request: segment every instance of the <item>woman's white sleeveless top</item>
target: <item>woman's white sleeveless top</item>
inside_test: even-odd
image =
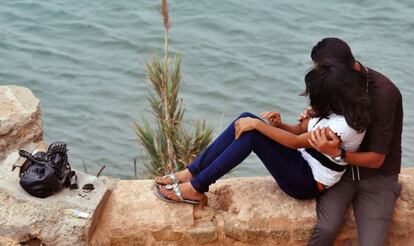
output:
[[[308,132],[314,130],[318,128],[328,127],[338,135],[342,139],[341,147],[346,151],[354,152],[357,151],[365,135],[365,131],[360,133],[355,130],[348,125],[345,119],[342,115],[331,114],[328,118],[310,118],[308,125]],[[308,153],[305,149],[302,148],[298,150],[301,152],[302,156],[308,163],[312,170],[313,175],[315,180],[323,184],[328,188],[332,186],[340,180],[345,171],[338,172],[330,169],[324,166],[317,160]],[[346,166],[346,163],[341,164]]]

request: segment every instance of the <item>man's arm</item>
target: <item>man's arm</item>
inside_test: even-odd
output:
[[[340,143],[341,142],[337,135],[331,130],[328,127],[323,129],[318,129],[312,132],[308,142],[312,145],[311,146],[320,152],[335,158],[341,154]],[[380,168],[383,163],[385,158],[385,154],[373,152],[345,152],[345,161],[353,165],[358,166],[370,168]]]
[[[346,152],[345,155],[345,161],[353,165],[358,166],[372,168],[379,168],[381,167],[383,163],[385,158],[385,154],[373,152]]]

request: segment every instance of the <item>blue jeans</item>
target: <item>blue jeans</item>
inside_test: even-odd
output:
[[[289,195],[297,199],[308,199],[316,197],[321,193],[318,189],[310,167],[301,155],[299,151],[284,146],[255,130],[244,132],[237,141],[235,139],[234,120],[221,135],[202,153],[187,167],[193,176],[191,184],[199,193],[208,192],[209,186],[240,163],[253,151],[259,157],[282,190]],[[251,113],[243,113],[237,119],[245,117],[259,118]]]

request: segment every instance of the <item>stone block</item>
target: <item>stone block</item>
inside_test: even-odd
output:
[[[203,222],[198,224],[193,228],[189,229],[187,232],[194,240],[196,242],[200,244],[205,244],[211,242],[213,242],[217,240],[217,229],[213,222]]]
[[[7,238],[10,240],[21,243],[31,239],[36,239],[47,245],[85,245],[92,231],[100,219],[99,214],[95,213],[97,207],[104,206],[108,191],[105,185],[98,178],[76,171],[78,178],[78,183],[80,188],[87,183],[92,183],[96,189],[88,193],[83,192],[82,189],[72,190],[64,189],[53,195],[43,199],[34,197],[25,192],[19,184],[18,168],[12,172],[11,168],[13,160],[18,163],[20,159],[16,150],[8,156],[0,167],[0,238]],[[82,212],[86,217],[80,217],[77,212]]]
[[[208,194],[209,200],[208,206],[203,208],[194,207],[190,205],[166,203],[157,199],[152,190],[153,180],[119,181],[103,212],[102,220],[91,239],[92,245],[138,245],[144,241],[143,245],[291,245],[305,245],[312,231],[316,221],[315,200],[302,201],[293,199],[282,192],[272,177],[246,177],[221,180],[212,186]],[[410,245],[414,240],[414,221],[410,219],[414,214],[414,168],[403,168],[400,178],[403,187],[403,191],[397,203],[388,238],[388,245]],[[352,211],[350,209],[347,214],[343,225],[335,241],[336,246],[357,244],[357,235]]]
[[[183,238],[182,228],[190,228],[194,225],[193,206],[186,204],[177,204],[167,203],[160,200],[154,195],[153,190],[154,181],[150,180],[120,180],[117,184],[117,188],[112,191],[102,215],[101,221],[92,237],[90,245],[100,245],[106,242],[112,242],[112,237],[117,238],[117,242],[121,242],[124,238],[126,244],[131,235],[140,234],[144,233],[148,237],[144,240],[151,240],[168,242],[179,241]]]
[[[24,87],[9,85],[11,86],[0,86],[0,161],[4,159],[11,152],[24,146],[32,142],[37,142],[43,139],[43,131],[40,106],[39,105],[39,101],[30,90]]]

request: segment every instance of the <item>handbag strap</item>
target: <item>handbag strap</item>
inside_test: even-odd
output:
[[[28,152],[24,150],[19,150],[19,155],[22,157],[24,157],[33,162],[37,162],[37,163],[45,165],[48,161],[46,158],[38,157],[35,156]]]
[[[69,188],[71,190],[80,188],[79,187],[77,182],[78,182],[77,174],[76,176],[75,171],[72,170],[70,173],[70,180],[69,178],[70,183]],[[72,178],[75,177],[75,180],[72,184]]]

